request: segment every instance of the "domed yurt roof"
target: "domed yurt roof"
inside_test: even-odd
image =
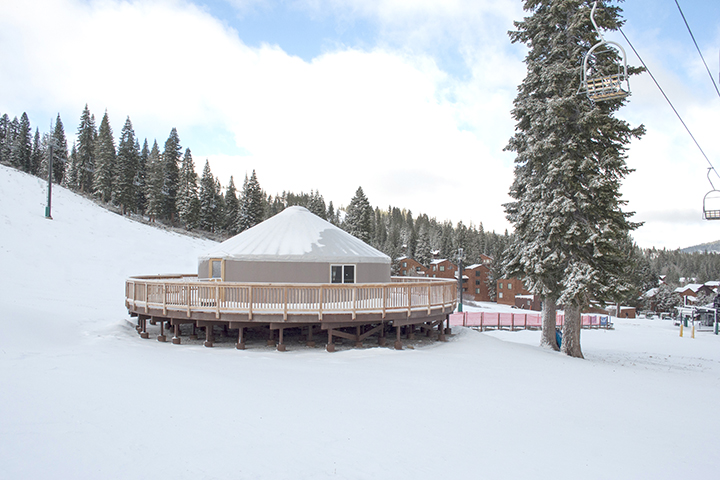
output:
[[[199,259],[224,258],[229,260],[279,262],[304,262],[375,263],[390,264],[390,257],[341,229],[312,213],[304,207],[292,206],[267,220],[219,244]]]

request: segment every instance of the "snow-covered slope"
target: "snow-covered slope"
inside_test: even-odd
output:
[[[213,244],[165,232],[126,220],[62,189],[54,188],[53,221],[44,219],[45,188],[42,180],[0,167],[0,479],[37,478],[107,479],[153,478],[342,479],[414,479],[716,478],[720,460],[715,451],[720,423],[712,405],[720,392],[720,341],[712,333],[682,338],[668,321],[616,321],[616,331],[583,331],[583,344],[588,360],[573,359],[538,348],[539,332],[480,333],[459,328],[449,342],[401,352],[385,348],[348,349],[333,354],[297,346],[284,354],[262,346],[241,352],[227,346],[210,349],[140,339],[130,325],[123,304],[123,280],[133,274],[195,271],[197,256]]]

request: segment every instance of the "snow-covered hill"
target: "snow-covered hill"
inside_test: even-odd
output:
[[[140,339],[131,326],[123,306],[123,282],[130,274],[195,272],[197,256],[213,244],[131,222],[59,187],[54,189],[53,220],[44,219],[45,183],[0,165],[0,478],[134,479],[138,478],[357,479],[668,478],[716,478],[720,459],[714,452],[720,423],[712,405],[720,392],[720,339],[708,332],[682,338],[670,323],[657,320],[616,321],[616,331],[583,331],[584,361],[537,348],[539,332],[480,333],[460,328],[448,343],[398,351],[387,348],[348,349],[333,354],[298,346],[283,354],[262,346],[239,352],[229,346],[210,349]]]

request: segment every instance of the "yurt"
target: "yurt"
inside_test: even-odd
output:
[[[341,229],[312,213],[304,207],[293,206],[265,221],[223,242],[198,259],[198,279],[219,280],[227,282],[298,283],[390,283],[390,257]]]

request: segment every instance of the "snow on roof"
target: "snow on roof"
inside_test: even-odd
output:
[[[695,293],[696,293],[705,285],[701,284],[689,284],[683,287],[678,287],[673,291],[679,293],[681,293],[690,290]]]
[[[390,257],[343,230],[315,215],[303,207],[293,205],[267,220],[223,242],[204,255],[199,259],[222,258],[236,260],[278,262],[311,262],[315,261],[351,263],[377,263],[390,264]]]
[[[465,267],[467,269],[474,269],[482,266],[486,266],[483,264],[475,264]]]

